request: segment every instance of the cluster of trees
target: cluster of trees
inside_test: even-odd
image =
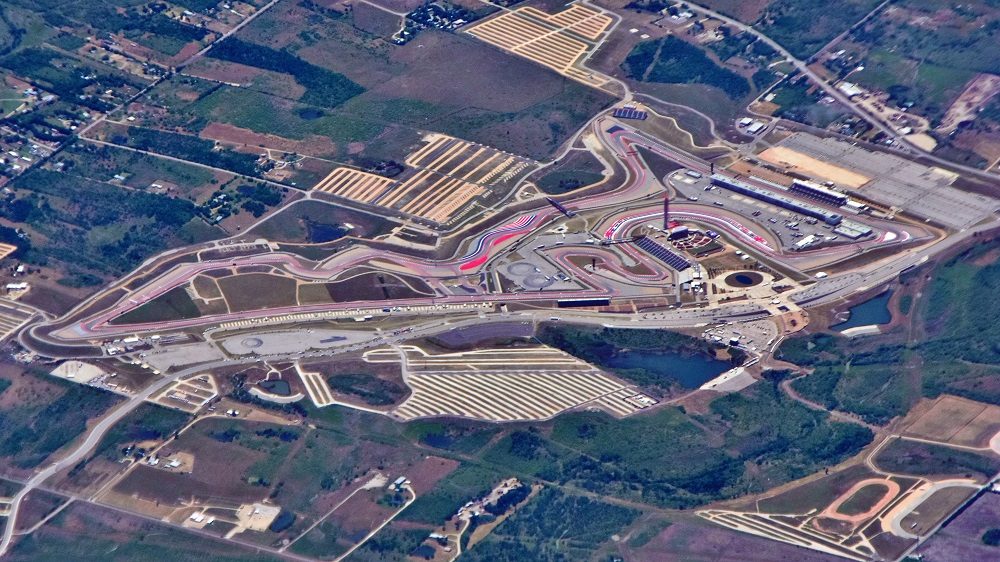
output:
[[[99,271],[103,274],[123,273],[133,268],[150,255],[162,250],[174,242],[177,229],[194,217],[195,207],[190,201],[135,191],[124,191],[114,186],[44,169],[33,169],[11,182],[14,189],[31,192],[8,203],[4,208],[4,216],[12,220],[21,219],[35,231],[45,236],[44,242],[35,244],[25,255],[24,260],[40,265],[47,263],[48,259],[58,259],[79,269]],[[114,236],[95,236],[95,232],[116,232]]]
[[[217,149],[214,142],[191,135],[146,129],[139,127],[129,127],[126,135],[114,135],[111,142],[142,150],[149,151],[232,171],[247,176],[258,176],[262,171],[258,165],[256,156],[225,149]]]
[[[382,379],[370,374],[338,374],[327,377],[329,385],[333,390],[361,398],[366,404],[378,406],[392,405],[405,397],[407,390],[402,386],[391,381]]]
[[[658,41],[648,41],[640,43],[631,51],[621,66],[630,78],[642,81],[681,84],[702,84],[720,89],[731,99],[740,99],[750,94],[750,85],[744,77],[718,65],[697,47],[673,36],[667,36]]]
[[[307,89],[300,100],[304,103],[331,108],[335,107],[364,92],[364,88],[340,74],[312,64],[285,50],[278,50],[230,37],[219,43],[207,54],[211,57],[267,70],[291,75],[300,84]]]
[[[30,407],[0,411],[0,431],[5,436],[0,442],[0,457],[10,457],[17,468],[32,468],[38,466],[52,453],[68,443],[83,432],[89,419],[100,414],[116,401],[118,397],[75,384],[64,384],[63,394],[38,411],[32,411]]]
[[[545,488],[535,498],[498,526],[491,535],[468,551],[463,553],[463,557],[474,561],[487,560],[494,562],[533,560],[567,561],[589,559],[594,551],[614,534],[633,522],[640,512],[633,509],[617,506],[575,495],[570,495],[555,489]]]
[[[812,373],[794,382],[793,387],[805,397],[828,407],[853,413],[872,423],[881,424],[903,414],[921,397],[933,397],[947,393],[1000,405],[1000,390],[995,383],[1000,362],[1000,330],[994,320],[1000,313],[1000,263],[975,264],[976,260],[1000,246],[997,242],[982,244],[938,267],[929,286],[923,290],[923,309],[918,311],[924,337],[921,341],[902,342],[877,339],[861,342],[827,334],[816,334],[784,341],[779,349],[779,357],[800,366],[812,368]],[[904,284],[911,284],[920,280],[908,277],[902,280]],[[918,371],[908,368],[908,364],[921,365]]]

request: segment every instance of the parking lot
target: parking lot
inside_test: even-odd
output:
[[[1000,206],[1000,201],[982,195],[965,192],[951,186],[957,176],[946,171],[917,164],[890,154],[872,151],[835,139],[825,139],[797,132],[784,140],[779,145],[810,157],[858,172],[872,178],[870,182],[854,190],[859,195],[888,207],[894,207],[950,228],[963,229],[975,224],[994,213]]]
[[[762,225],[766,225],[767,229],[773,232],[785,250],[793,250],[796,242],[810,235],[814,236],[817,244],[821,242],[828,244],[841,243],[851,241],[833,233],[833,227],[809,217],[805,217],[765,202],[716,187],[711,186],[707,177],[697,179],[686,176],[681,170],[670,177],[671,185],[675,187],[682,198],[719,207],[730,211]]]

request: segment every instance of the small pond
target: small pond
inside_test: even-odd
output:
[[[607,364],[613,368],[626,369],[642,369],[676,381],[683,387],[689,389],[697,388],[731,368],[729,363],[698,354],[692,355],[686,355],[675,353],[632,350],[612,358]]]
[[[892,294],[892,290],[886,290],[885,292],[869,300],[859,304],[849,309],[849,318],[844,322],[831,326],[831,328],[841,331],[852,328],[863,326],[885,324],[889,323],[892,317],[888,304]]]

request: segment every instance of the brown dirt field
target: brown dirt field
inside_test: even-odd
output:
[[[162,502],[158,499],[140,497],[133,495],[128,495],[115,490],[110,490],[101,495],[100,501],[105,505],[122,508],[151,517],[163,519],[173,514],[175,510],[174,503],[170,502]]]
[[[370,0],[373,4],[384,7],[395,12],[408,12],[413,10],[420,6],[423,2],[420,0]]]
[[[872,517],[899,495],[900,491],[900,485],[893,481],[886,479],[869,479],[857,483],[849,490],[839,497],[823,512],[822,516],[828,517],[832,519],[841,520],[856,524],[860,523]],[[841,511],[844,505],[849,503],[854,497],[867,487],[877,487],[884,491],[882,496],[870,504],[870,508],[863,512],[855,514],[845,513]]]
[[[25,367],[10,362],[0,362],[0,377],[11,382],[11,386],[0,394],[0,411],[4,411],[19,407],[29,407],[53,402],[63,394],[64,390],[58,385],[38,377],[25,374]]]
[[[729,166],[727,169],[736,173],[746,175],[750,175],[786,186],[790,186],[792,182],[792,178],[790,176],[769,170],[760,166],[757,166],[743,160],[738,160]]]
[[[427,493],[433,489],[436,483],[455,470],[460,464],[457,460],[441,458],[440,457],[428,456],[414,466],[405,469],[405,476],[411,481],[411,485],[418,495]]]
[[[271,308],[294,305],[296,301],[296,282],[291,278],[265,274],[253,273],[223,278],[219,280],[219,284],[231,310],[235,312]]]
[[[702,5],[746,23],[751,23],[756,21],[763,14],[765,10],[774,0],[703,0]]]
[[[1000,156],[1000,135],[995,131],[964,130],[959,132],[952,141],[953,145],[958,148],[968,150],[976,153],[991,163],[995,163]]]
[[[365,481],[369,478],[369,474],[361,477],[358,481],[351,482],[334,491],[321,494],[315,498],[311,505],[313,513],[321,514],[325,514],[342,501],[352,492]]]
[[[183,74],[214,81],[235,84],[248,84],[265,71],[258,68],[222,60],[203,57],[194,64],[186,68]]]
[[[37,489],[30,492],[24,499],[20,505],[17,520],[17,530],[25,530],[40,522],[43,518],[67,501],[67,499],[52,493]]]
[[[403,25],[403,17],[398,15],[383,8],[376,3],[360,0],[354,4],[352,14],[354,24],[359,28],[375,35],[388,38],[401,29]],[[411,10],[397,10],[392,7],[393,12],[409,11]]]
[[[560,93],[566,80],[530,62],[511,55],[507,55],[474,38],[428,30],[421,33],[420,39],[390,51],[392,62],[410,67],[412,71],[379,84],[372,84],[372,91],[380,93],[389,98],[413,98],[428,102],[449,105],[461,104],[493,111],[510,112],[520,111]],[[341,64],[354,64],[344,60]]]
[[[261,146],[279,151],[318,156],[324,156],[336,153],[337,147],[328,137],[311,136],[304,140],[297,141],[274,135],[258,133],[250,130],[219,122],[212,122],[200,131],[199,136],[203,138],[214,140],[240,148],[253,148],[252,152],[259,153]]]
[[[257,501],[267,496],[269,489],[250,485],[240,479],[242,468],[247,468],[253,463],[242,463],[234,464],[232,458],[218,458],[223,455],[217,455],[212,459],[207,452],[196,456],[197,461],[191,474],[181,474],[140,465],[114,487],[114,492],[125,495],[132,495],[161,504],[178,506],[194,498],[200,501],[205,501],[210,499],[234,502]],[[266,455],[257,453],[257,458],[262,458]],[[247,458],[253,452],[247,451]]]
[[[957,508],[960,504],[970,497],[977,490],[966,487],[951,487],[938,490],[925,500],[913,511],[901,520],[901,527],[906,531],[918,535],[923,535],[933,529],[935,525]]]
[[[977,112],[981,108],[1000,91],[1000,76],[985,74],[979,74],[974,77],[966,84],[966,88],[948,109],[936,130],[943,133],[951,133],[961,122],[975,118]]]
[[[175,65],[183,62],[200,51],[202,47],[201,42],[193,41],[185,45],[178,53],[168,60],[168,64]]]
[[[844,168],[830,164],[781,146],[774,146],[760,153],[759,157],[763,160],[782,166],[796,169],[810,175],[834,182],[852,188],[859,188],[868,182],[871,178]]]
[[[357,543],[368,533],[391,516],[398,509],[377,503],[385,494],[390,493],[384,488],[365,490],[357,493],[330,515],[326,521],[337,525],[343,532],[339,540],[351,545]],[[395,478],[390,474],[390,481]]]
[[[905,428],[905,434],[932,440],[968,446],[985,446],[1000,427],[1000,407],[974,401],[954,396],[945,395],[935,401],[931,407],[922,413],[918,412],[916,417]]]

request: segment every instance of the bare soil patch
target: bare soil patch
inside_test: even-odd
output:
[[[261,148],[267,148],[284,152],[322,156],[336,154],[337,146],[329,138],[316,135],[312,135],[301,141],[294,140],[275,135],[259,133],[247,129],[224,123],[212,122],[199,132],[200,137],[214,140],[240,148],[252,148],[251,152],[259,153]]]
[[[1000,427],[1000,407],[949,395],[938,398],[930,409],[916,417],[905,428],[905,434],[926,439],[967,446],[979,447],[986,446]]]

